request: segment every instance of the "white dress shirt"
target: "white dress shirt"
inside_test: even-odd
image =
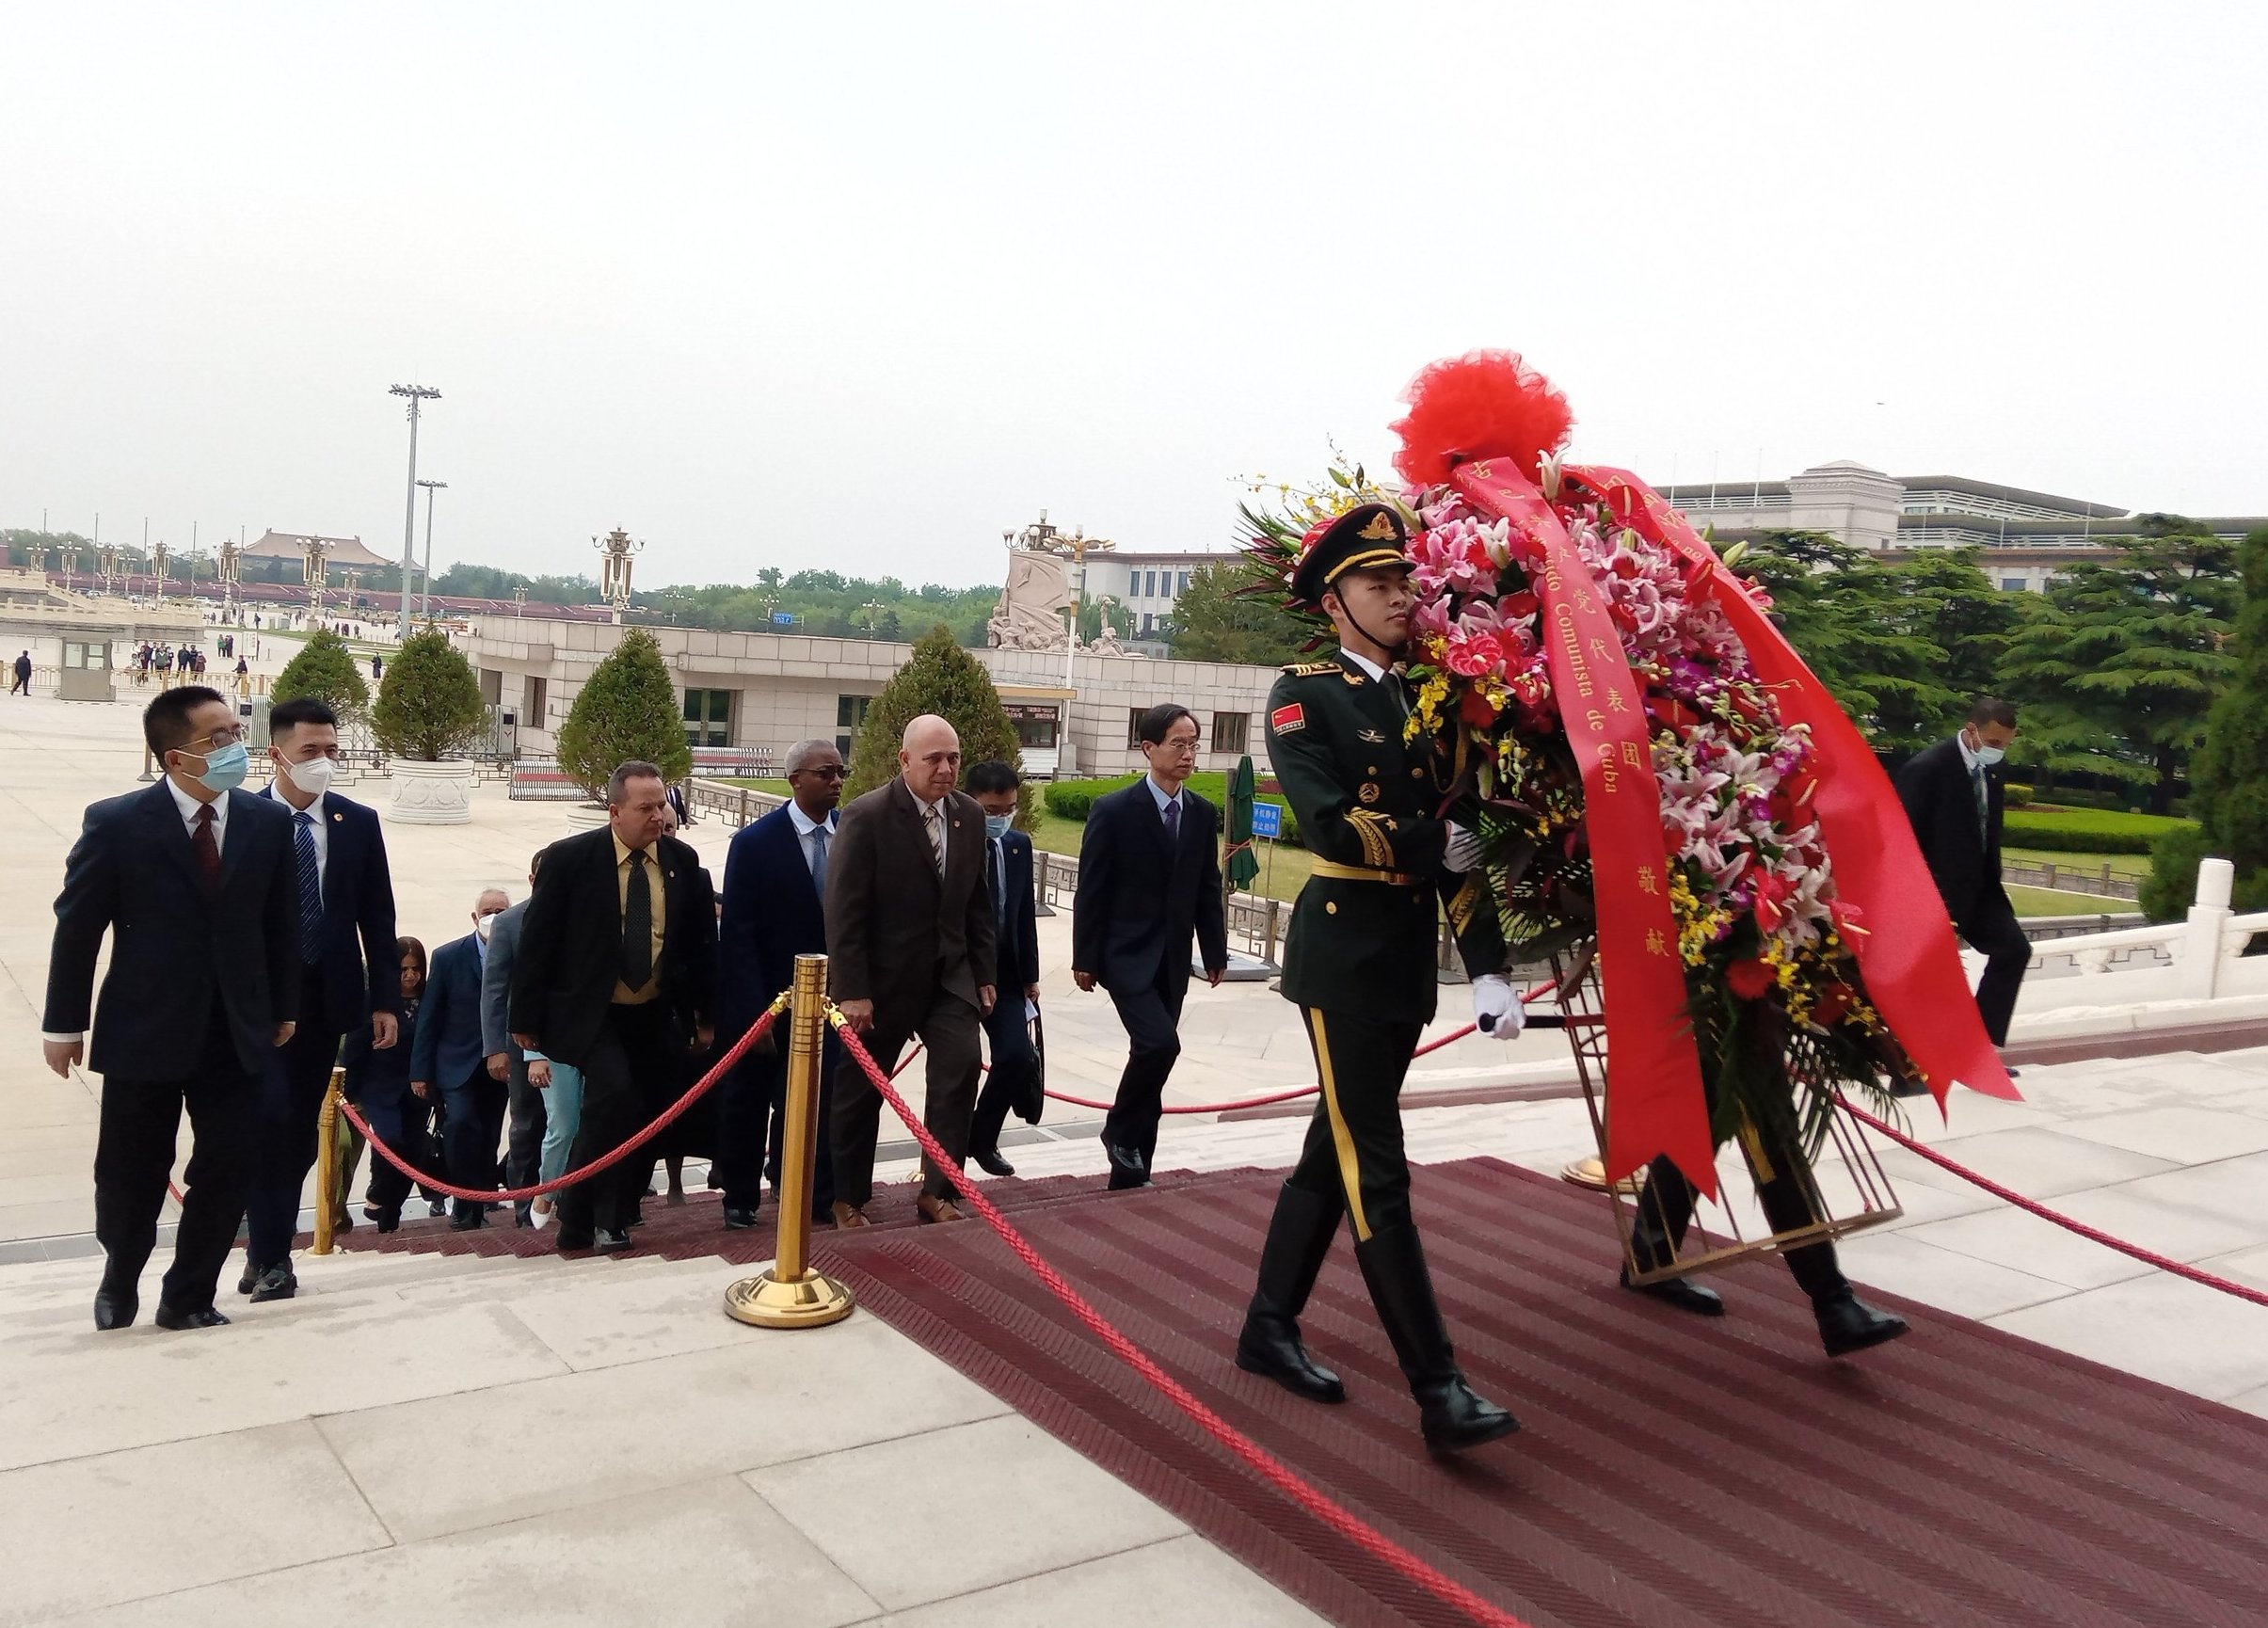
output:
[[[305,811],[311,817],[311,831],[317,862],[319,890],[327,888],[328,836],[326,805],[327,796],[327,792],[317,796]],[[296,815],[302,811],[295,808],[279,792],[275,798],[296,822]],[[296,863],[296,831],[295,827],[293,841],[295,874]]]
[[[818,849],[812,834],[821,829],[823,822],[810,819],[791,798],[787,806],[791,822],[797,834],[800,848],[807,870],[816,874]],[[839,812],[831,809],[823,824],[830,843],[837,833]]]
[[[168,774],[164,782],[179,810],[188,834],[194,842],[199,810],[209,806],[215,811],[212,831],[217,851],[225,853],[226,830],[230,799],[225,793],[217,797],[209,805],[201,803],[188,793]]]

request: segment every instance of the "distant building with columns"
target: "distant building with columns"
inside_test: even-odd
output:
[[[2101,552],[2105,538],[2135,534],[2139,513],[2117,506],[1949,474],[1894,477],[1852,461],[1837,461],[1808,469],[1784,480],[1679,485],[1658,488],[1672,504],[1727,542],[1775,531],[1813,531],[1873,551],[1973,547],[1982,550],[1980,564],[1997,588],[2037,591],[2075,558]],[[2268,523],[2268,516],[2197,517],[2216,535],[2232,541]]]

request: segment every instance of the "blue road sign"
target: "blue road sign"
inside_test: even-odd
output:
[[[1254,801],[1252,811],[1252,828],[1254,837],[1280,839],[1283,832],[1283,810],[1281,806],[1272,803]]]
[[[783,612],[773,612],[770,619],[775,624],[785,626],[793,624],[795,620],[794,614]]]

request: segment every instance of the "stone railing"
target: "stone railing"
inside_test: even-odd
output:
[[[2129,901],[2139,899],[2140,879],[2115,874],[2109,862],[2084,866],[2056,862],[2029,863],[2003,860],[2002,879],[2004,884],[2039,887]]]
[[[2237,915],[2228,908],[2233,871],[2227,860],[2207,859],[2200,867],[2196,898],[2185,920],[2036,939],[2036,951],[2019,1008],[2020,1020],[2067,1008],[2129,1007],[2227,1001],[2232,998],[2268,998],[2268,956],[2245,954],[2257,935],[2268,934],[2268,912]]]

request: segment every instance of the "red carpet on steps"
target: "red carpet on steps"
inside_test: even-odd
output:
[[[1488,1158],[1422,1168],[1415,1199],[1460,1359],[1480,1391],[1514,1410],[1525,1431],[1454,1461],[1432,1461],[1347,1247],[1335,1251],[1303,1322],[1311,1347],[1349,1381],[1346,1406],[1311,1405],[1234,1368],[1229,1359],[1280,1173],[1170,1174],[1152,1189],[1103,1197],[1093,1179],[988,1185],[1035,1245],[1113,1321],[1223,1415],[1379,1528],[1537,1628],[2083,1628],[2116,1624],[2253,1628],[2268,1623],[2268,1422],[1889,1297],[1916,1325],[1909,1338],[1845,1363],[1829,1363],[1785,1269],[1767,1260],[1717,1274],[1733,1315],[1701,1320],[1627,1295],[1613,1285],[1613,1237],[1600,1199]],[[1464,1621],[1255,1479],[1102,1349],[981,1223],[819,1235],[819,1264],[853,1283],[863,1304],[1333,1620],[1355,1626]],[[713,1202],[659,1210],[649,1202],[651,1253],[767,1258],[771,1232],[722,1234]],[[548,1236],[502,1230],[376,1239],[361,1229],[346,1244],[532,1253]],[[911,1210],[909,1187],[882,1202]]]

